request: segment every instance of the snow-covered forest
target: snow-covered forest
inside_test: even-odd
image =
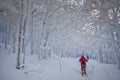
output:
[[[16,64],[11,64],[16,70],[20,71],[25,69],[26,70],[30,68],[31,66],[29,63],[33,62],[34,64],[37,59],[38,64],[40,62],[41,67],[43,63],[43,62],[55,57],[58,62],[60,71],[63,71],[62,66],[62,60],[71,58],[71,59],[76,59],[82,55],[88,56],[101,64],[113,64],[117,66],[116,69],[120,69],[120,0],[0,0],[0,60],[1,64],[0,66],[4,64],[4,60],[8,61],[8,65],[9,63],[9,58],[14,63]],[[24,73],[26,74],[32,72],[42,73],[38,71],[40,70],[33,70],[29,71],[29,70]],[[31,80],[41,80],[39,79],[34,79],[33,76]],[[107,80],[119,80],[117,79],[110,79],[110,78]],[[93,80],[90,78],[86,80]],[[62,77],[60,80],[64,80]],[[72,80],[76,80],[73,77]],[[74,60],[72,61],[77,61],[78,60]],[[68,77],[67,79],[71,80]],[[12,79],[15,80],[19,80],[17,79]],[[93,64],[95,63],[91,61]],[[8,56],[5,58],[3,57]],[[53,63],[51,64],[54,64],[54,60]],[[93,69],[93,67],[90,68]],[[53,61],[48,61],[51,62]],[[38,66],[33,66],[36,67]],[[1,78],[1,73],[0,76]],[[19,79],[22,80],[24,79]],[[48,80],[50,79],[45,79]],[[55,80],[57,79],[52,79]]]

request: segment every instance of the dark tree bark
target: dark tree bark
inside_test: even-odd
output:
[[[21,42],[22,38],[20,37],[22,37],[22,33],[23,21],[23,0],[20,0],[20,10],[21,8],[20,13],[20,23],[19,32],[18,45],[18,49],[17,60],[17,64],[16,68],[19,69],[21,68],[20,65],[21,52]]]

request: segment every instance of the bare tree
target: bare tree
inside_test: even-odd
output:
[[[26,0],[25,3],[26,7],[25,5],[25,17],[23,27],[23,37],[24,35],[23,41],[23,45],[22,43],[23,47],[22,46],[23,50],[23,55],[24,53],[23,58],[23,64],[22,68],[24,68],[25,61],[25,57],[26,53],[25,54],[26,45],[25,40],[26,42],[26,36],[25,35],[27,23],[28,15],[27,17],[28,13],[28,0]]]
[[[18,39],[18,54],[17,54],[17,66],[16,67],[17,69],[20,69],[21,68],[21,53],[23,49],[23,52],[24,52],[24,56],[23,56],[23,64],[25,63],[25,29],[26,29],[26,23],[27,23],[27,9],[29,8],[27,7],[28,6],[28,0],[20,0],[20,27],[19,27],[19,39]],[[22,65],[22,67],[25,67]],[[26,5],[27,5],[27,6]],[[25,10],[24,10],[25,9]],[[22,40],[23,40],[23,41]],[[23,43],[22,42],[23,42]]]
[[[33,32],[34,28],[33,29],[34,25],[34,14],[36,10],[37,9],[33,9],[33,4],[31,2],[31,6],[32,14],[31,12],[32,20],[31,33],[31,55],[35,54],[34,53],[34,40],[33,35],[34,37],[34,30]]]

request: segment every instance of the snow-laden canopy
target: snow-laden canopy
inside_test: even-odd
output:
[[[120,1],[118,0],[66,0],[0,0],[0,38],[2,43],[6,43],[5,44],[6,49],[8,44],[12,46],[11,51],[13,48],[13,51],[19,54],[19,53],[26,52],[25,50],[29,48],[30,49],[28,54],[38,54],[40,59],[46,58],[53,54],[64,56],[69,56],[74,57],[80,54],[85,54],[89,55],[92,54],[96,54],[97,58],[100,62],[112,63],[118,61],[119,64],[120,62],[120,10]],[[116,56],[117,58],[119,60],[116,60]]]

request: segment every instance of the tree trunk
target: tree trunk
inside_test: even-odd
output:
[[[22,35],[22,31],[23,23],[23,0],[20,0],[20,10],[21,8],[20,13],[20,23],[19,32],[18,45],[18,49],[17,60],[17,64],[16,68],[18,69],[22,68],[20,66],[20,62],[21,50],[21,42],[22,38],[21,40]]]
[[[25,51],[26,47],[25,40],[26,37],[25,36],[26,28],[28,16],[27,17],[28,13],[28,0],[26,0],[25,4],[26,2],[26,10],[24,11],[26,11],[24,23],[23,28],[23,37],[24,35],[23,42],[23,48],[22,46],[23,50],[23,55],[24,53],[23,58],[23,64],[22,68],[24,68],[25,60]]]
[[[32,11],[32,21],[31,32],[31,55],[35,54],[34,53],[34,44],[33,33],[34,21],[34,16],[33,15],[34,11]],[[32,10],[33,6],[31,5],[32,6],[31,9]]]
[[[5,49],[7,49],[8,41],[8,33],[9,21],[7,19],[6,23],[5,34]]]
[[[14,32],[13,37],[13,51],[11,52],[15,53],[16,51],[16,36]]]

